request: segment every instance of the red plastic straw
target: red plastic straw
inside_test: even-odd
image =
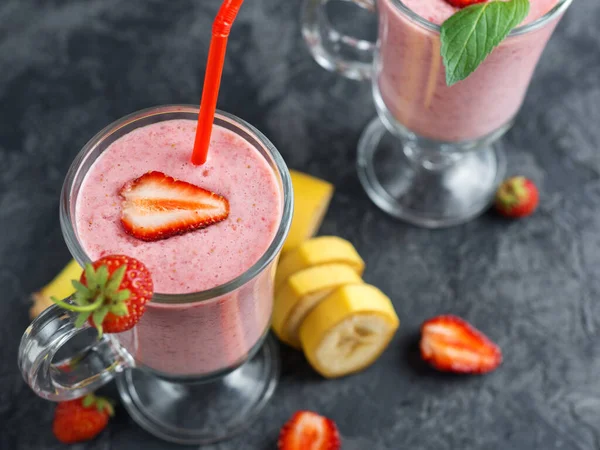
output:
[[[201,101],[194,147],[191,160],[194,165],[201,165],[206,162],[220,85],[229,34],[233,23],[244,0],[224,0],[213,23],[212,36],[209,51],[202,96]]]

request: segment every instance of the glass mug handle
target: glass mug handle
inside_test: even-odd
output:
[[[326,7],[330,0],[305,0],[302,22],[302,30],[304,38],[315,60],[324,68],[330,71],[337,72],[350,79],[361,80],[370,79],[373,71],[373,62],[375,43],[365,40],[358,39],[339,32],[332,26],[327,16]],[[375,0],[338,0],[352,3],[371,12],[375,11]]]
[[[115,374],[134,365],[133,358],[119,343],[117,339],[109,334],[105,334],[101,339],[97,339],[97,332],[87,322],[80,328],[75,327],[76,314],[54,305],[48,308],[34,320],[26,330],[19,345],[18,362],[19,368],[26,382],[37,395],[48,400],[63,401],[78,398],[94,391],[112,379]]]

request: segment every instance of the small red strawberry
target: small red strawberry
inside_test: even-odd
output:
[[[488,0],[445,0],[454,7],[463,8],[476,4],[485,2]]]
[[[310,411],[298,411],[292,417],[282,428],[279,436],[278,445],[278,450],[339,450],[341,445],[338,430],[334,422],[327,418]]]
[[[450,315],[434,317],[422,324],[420,348],[422,358],[438,370],[451,372],[480,374],[490,372],[496,369],[502,363],[502,354],[500,348],[479,331],[461,318]]]
[[[528,216],[532,214],[538,206],[539,200],[539,193],[537,188],[533,182],[524,177],[519,176],[510,178],[504,181],[499,188],[496,194],[495,201],[495,206],[498,212],[506,217],[517,218]]]
[[[106,428],[110,417],[114,415],[114,411],[110,402],[106,399],[89,394],[85,397],[69,401],[59,403],[55,410],[52,428],[55,437],[62,443],[68,444],[92,440]]]
[[[146,241],[156,241],[210,226],[226,219],[229,214],[229,203],[224,197],[184,181],[177,180],[160,172],[154,171],[145,174],[140,177],[125,184],[119,192],[123,198],[121,222],[126,232],[136,238]]]
[[[99,338],[103,332],[110,333],[119,333],[133,328],[145,311],[145,305],[151,298],[153,294],[153,284],[151,274],[144,264],[133,258],[123,255],[111,255],[102,258],[91,264],[87,264],[79,282],[73,281],[76,291],[72,298],[73,303],[68,303],[52,297],[53,302],[65,309],[79,313],[75,322],[75,326],[82,326],[86,320],[98,329]]]

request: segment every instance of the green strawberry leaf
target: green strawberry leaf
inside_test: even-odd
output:
[[[72,284],[75,289],[76,289],[77,293],[80,293],[87,296],[91,295],[91,291],[84,285],[81,282],[77,280],[72,280]]]
[[[92,313],[93,312],[86,312],[82,313],[79,313],[74,323],[74,326],[78,328],[82,327],[83,325],[88,319]]]
[[[93,264],[86,264],[85,269],[86,280],[86,284],[88,288],[91,292],[95,291],[95,290],[98,286],[96,277],[96,273],[92,265]]]
[[[74,303],[79,306],[85,306],[89,304],[89,296],[81,292],[76,292],[71,298]]]
[[[514,0],[504,1],[496,0],[467,7],[457,12],[443,23],[441,29],[441,52],[446,72],[446,84],[450,86],[468,77],[506,37],[512,29],[519,25],[528,15],[530,5],[529,0]]]
[[[128,312],[128,308],[126,304],[122,302],[118,302],[110,307],[110,312],[115,315],[119,317],[122,317],[127,315],[129,311]]]
[[[108,269],[106,265],[102,265],[97,269],[96,273],[96,277],[98,286],[103,287],[106,285],[109,276],[108,271]]]
[[[87,394],[82,400],[82,406],[86,408],[88,408],[92,406],[95,402],[96,400],[93,394]]]
[[[124,302],[124,301],[129,299],[131,295],[131,293],[129,289],[125,289],[119,291],[111,297],[114,301],[119,302]]]
[[[106,316],[109,312],[109,309],[105,307],[93,311],[92,315],[92,319],[96,328],[97,328],[98,334],[98,339],[102,338],[103,332],[103,327],[102,325]]]
[[[124,278],[127,267],[126,265],[122,265],[116,269],[110,277],[106,286],[106,290],[111,293],[116,293]]]

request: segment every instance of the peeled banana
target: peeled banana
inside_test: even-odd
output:
[[[341,286],[323,300],[307,315],[299,329],[300,340],[306,357],[315,370],[325,377],[332,378],[344,376],[361,370],[372,364],[386,348],[399,326],[399,320],[390,299],[378,289],[373,286],[365,284]]]
[[[282,341],[296,348],[300,348],[300,342],[298,334],[298,330],[307,314],[324,298],[338,287],[348,284],[361,284],[362,280],[355,270],[345,264],[326,264],[305,269],[290,276],[276,294],[274,304],[272,322],[273,330]]]
[[[39,291],[32,294],[33,304],[29,312],[32,320],[48,307],[52,305],[51,297],[55,297],[59,299],[63,299],[71,295],[75,290],[72,284],[72,280],[81,278],[82,269],[75,260],[71,260],[52,281],[45,286]]]
[[[307,268],[325,264],[336,263],[343,263],[355,270],[358,275],[362,276],[364,269],[364,262],[351,243],[338,237],[332,236],[321,236],[306,241],[296,248],[283,256],[277,269],[275,280],[275,293],[280,288],[291,275]]]
[[[294,216],[288,236],[283,246],[283,252],[289,251],[315,235],[321,224],[330,202],[334,189],[333,185],[327,182],[303,173],[291,170],[290,171],[294,194]]]

